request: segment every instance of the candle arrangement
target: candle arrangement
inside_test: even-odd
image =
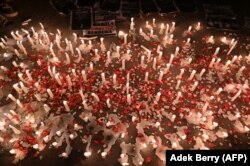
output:
[[[29,31],[22,28],[22,32],[11,32],[11,37],[2,38],[1,47],[5,52],[11,52],[15,57],[11,67],[0,66],[1,85],[3,89],[9,85],[11,90],[6,90],[1,97],[7,101],[7,105],[0,107],[1,113],[5,115],[0,117],[0,142],[9,141],[9,152],[15,156],[14,162],[24,159],[29,153],[30,148],[39,152],[45,150],[51,145],[55,148],[66,145],[59,156],[65,158],[70,156],[72,149],[71,143],[79,135],[86,146],[83,155],[88,160],[93,155],[100,155],[103,159],[107,159],[110,153],[114,153],[112,146],[118,144],[121,149],[121,156],[117,159],[121,165],[130,165],[129,157],[134,165],[143,165],[143,163],[152,161],[150,157],[145,159],[142,155],[143,149],[156,149],[150,153],[157,156],[161,163],[165,163],[165,149],[184,149],[187,144],[195,149],[212,149],[216,147],[214,143],[238,133],[249,133],[250,120],[249,109],[250,94],[249,87],[249,56],[238,55],[237,41],[233,40],[228,43],[230,36],[225,37],[220,40],[215,36],[196,38],[196,34],[202,30],[202,22],[182,28],[181,39],[175,39],[177,26],[175,22],[162,23],[155,18],[140,25],[132,18],[127,32],[120,32],[116,41],[109,46],[105,44],[106,38],[94,39],[81,39],[73,33],[73,42],[63,37],[61,31],[57,30],[56,34],[50,35],[41,23],[38,29],[31,27]],[[96,143],[105,145],[98,154],[94,149]],[[131,125],[135,126],[137,133],[130,138],[130,129]],[[101,132],[104,140],[95,140],[94,135]],[[202,54],[202,58],[190,55],[190,50]],[[224,123],[230,123],[235,126],[231,129]],[[134,30],[136,41],[129,31]],[[148,128],[154,129],[154,134],[147,131]],[[128,141],[136,143],[125,143]]]

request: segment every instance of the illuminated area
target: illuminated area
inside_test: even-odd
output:
[[[188,25],[176,22],[174,18],[168,19],[154,17],[143,20],[136,17],[130,19],[125,25],[118,29],[117,36],[100,37],[81,37],[75,33],[69,36],[64,36],[62,31],[57,28],[53,31],[41,23],[36,27],[28,27],[13,31],[6,37],[2,37],[0,45],[3,51],[3,57],[10,64],[0,66],[0,81],[2,106],[0,108],[0,138],[1,146],[11,154],[14,163],[23,162],[32,152],[39,156],[46,156],[46,152],[56,149],[51,155],[59,156],[61,160],[70,158],[75,148],[81,149],[81,161],[87,165],[112,159],[112,165],[136,165],[153,164],[164,165],[165,159],[165,149],[214,149],[243,147],[248,145],[250,121],[249,109],[250,95],[249,87],[250,69],[249,39],[245,35],[234,33],[222,33],[206,30],[204,24],[199,21],[192,22]]]

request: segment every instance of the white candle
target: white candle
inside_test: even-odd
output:
[[[71,89],[72,85],[73,85],[71,79],[69,75],[66,76],[67,83],[69,88]]]
[[[58,84],[61,85],[62,85],[62,83],[59,77],[59,73],[56,73],[55,76],[55,78]]]
[[[223,90],[221,87],[215,92],[215,95],[219,95]]]
[[[189,58],[188,60],[188,64],[191,64],[192,60],[192,58]]]
[[[193,70],[189,78],[187,79],[190,81],[193,79],[195,74],[196,74],[196,70]]]
[[[83,93],[82,89],[80,89],[79,92],[80,95],[83,102],[85,99],[85,97]]]
[[[18,84],[16,83],[17,84],[13,84],[13,88],[17,91],[16,92],[20,94],[22,91],[22,89],[18,87]]]
[[[163,52],[161,51],[159,51],[158,56],[158,60],[161,60],[162,58]]]
[[[34,95],[37,100],[37,101],[41,101],[42,99],[40,94],[34,94]]]
[[[71,111],[70,110],[69,106],[67,101],[63,101],[63,104],[67,112]]]
[[[189,37],[186,42],[186,44],[189,44],[191,39]]]
[[[178,46],[177,45],[175,52],[174,56],[175,55],[176,57],[179,53],[179,49],[180,50]]]
[[[219,53],[220,47],[217,47],[214,53],[215,56]]]
[[[197,31],[199,31],[201,26],[201,24],[202,23],[198,22],[196,28]]]
[[[162,81],[163,75],[164,74],[163,71],[160,71],[159,77],[158,80],[161,81]]]
[[[6,72],[10,70],[6,67],[4,66],[3,66],[0,67],[1,69],[2,70]]]
[[[47,93],[48,93],[51,99],[55,98],[54,97],[53,93],[52,93],[51,89],[47,89]]]
[[[105,84],[106,80],[105,77],[105,73],[101,73],[102,84]]]
[[[169,24],[167,24],[166,27],[165,34],[168,35],[169,31]]]
[[[144,79],[147,83],[149,74],[147,71],[145,74],[145,79]]]
[[[156,70],[156,58],[154,58],[153,63],[153,69]]]
[[[178,80],[177,83],[176,87],[174,88],[178,89],[179,89],[179,88],[181,81],[182,80]]]
[[[128,34],[124,34],[124,44],[127,44],[127,38]]]
[[[224,67],[225,69],[232,63],[230,62],[232,61],[228,60],[225,65]]]
[[[188,32],[191,32],[192,26],[189,26],[188,28]]]
[[[126,76],[127,83],[129,83],[130,79],[130,72],[128,72]]]
[[[245,68],[245,66],[243,66],[239,69],[238,73],[242,73]]]
[[[167,64],[166,73],[168,72],[170,68],[170,64],[169,63]]]
[[[127,101],[128,105],[131,105],[131,95],[129,94],[127,94]]]
[[[143,32],[142,28],[141,27],[139,30],[140,36]]]
[[[126,83],[126,93],[129,94],[129,83]]]
[[[203,68],[200,73],[199,76],[200,77],[202,77],[206,70]]]
[[[171,54],[171,55],[170,59],[169,64],[172,64],[174,58],[174,54]]]
[[[111,60],[110,55],[110,51],[107,51],[107,61],[110,61]]]
[[[182,78],[182,77],[184,73],[184,70],[186,69],[181,69],[180,72],[180,74],[176,77],[181,78]]]
[[[91,97],[92,95],[96,101],[99,102],[100,100],[98,96],[94,93],[91,93]]]
[[[235,41],[232,45],[230,49],[227,54],[228,55],[232,52],[236,45],[237,45],[238,41]]]
[[[27,94],[28,92],[28,88],[24,86],[23,82],[19,82],[20,85],[23,91]]]
[[[218,65],[221,60],[221,58],[218,58],[215,64],[215,66],[219,66]]]
[[[122,59],[122,70],[125,70],[126,69],[125,64],[125,59]]]
[[[104,38],[102,36],[100,39],[101,45],[105,44],[103,42]]]
[[[132,16],[130,26],[130,30],[134,30],[134,18]]]
[[[113,76],[113,84],[116,85],[117,81],[116,83],[116,79],[117,75],[115,73]]]
[[[160,99],[161,95],[161,92],[158,92],[155,98],[155,103],[158,103]]]
[[[96,49],[94,50],[96,57],[98,54],[98,49]]]
[[[16,55],[17,55],[19,59],[22,59],[22,57],[20,53],[19,53],[17,49],[14,50],[14,51]]]
[[[73,34],[74,40],[73,38],[74,43],[77,43],[77,35],[78,34],[74,33]]]
[[[154,28],[156,25],[156,20],[157,19],[153,18],[153,23],[152,21]]]
[[[52,109],[46,104],[43,105],[45,111],[48,112]]]
[[[109,97],[106,101],[107,107],[110,108],[111,106]]]
[[[26,74],[29,80],[33,80],[33,79],[30,73],[29,74],[29,70],[26,70]]]
[[[145,56],[141,56],[141,66],[145,65],[144,64],[144,62]]]
[[[214,64],[215,60],[215,58],[212,58],[211,63],[210,61],[209,67],[212,68]]]
[[[150,62],[151,56],[151,51],[149,49],[148,54],[148,62]]]
[[[21,103],[19,99],[16,100],[17,105],[21,108],[23,108],[23,104]]]
[[[116,46],[116,51],[119,55],[120,51],[120,46]]]
[[[198,85],[198,81],[195,81],[195,82],[191,88],[191,89],[189,90],[194,91]]]
[[[93,71],[93,64],[94,63],[90,62],[90,71]]]
[[[238,56],[235,55],[231,61],[232,64],[237,60]]]
[[[231,99],[232,102],[237,99],[240,95],[242,91],[243,90],[239,90],[235,95],[235,97],[234,95]]]
[[[87,78],[85,70],[81,70],[83,71],[81,72],[84,82],[88,81],[87,80]]]
[[[150,34],[151,38],[154,34],[153,35],[154,31],[152,28],[150,31]]]
[[[71,70],[74,77],[77,77],[76,71],[77,70],[73,69]]]
[[[16,102],[17,99],[11,94],[10,95],[9,93],[7,98],[9,98],[13,101]]]

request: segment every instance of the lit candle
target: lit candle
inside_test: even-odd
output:
[[[160,71],[159,77],[158,80],[161,81],[162,81],[163,75],[164,74],[163,71]]]
[[[201,23],[199,22],[198,21],[196,28],[197,31],[199,31],[201,27]]]
[[[91,93],[91,97],[92,95],[96,101],[97,102],[101,101],[100,100],[98,96],[94,93]]]
[[[212,58],[212,59],[209,65],[209,68],[212,68],[215,62],[215,58]]]
[[[22,59],[22,57],[20,53],[19,53],[17,49],[14,50],[14,51],[16,55],[17,55],[19,59]]]
[[[228,60],[225,65],[224,67],[225,69],[232,63],[230,62],[232,61]]]
[[[191,64],[192,60],[192,58],[189,58],[188,61],[188,65]]]
[[[173,55],[177,56],[179,52],[179,47],[177,45],[175,52],[175,54]]]
[[[93,71],[93,64],[94,63],[90,62],[90,71]]]
[[[55,78],[58,84],[61,85],[62,85],[62,83],[59,77],[59,73],[56,73],[55,76]]]
[[[127,101],[128,105],[131,105],[131,95],[129,94],[127,94]]]
[[[26,74],[28,78],[30,81],[33,80],[31,74],[30,75],[29,70],[26,70]]]
[[[51,89],[47,89],[47,93],[48,93],[51,99],[55,98],[54,97],[53,93],[52,93]]]
[[[70,110],[69,106],[67,101],[63,101],[63,104],[67,112],[71,111]]]
[[[165,34],[168,35],[169,31],[169,24],[167,24],[166,27]]]
[[[232,52],[236,45],[237,45],[238,41],[235,41],[231,47],[227,54],[228,55]]]
[[[149,74],[147,71],[145,74],[145,79],[144,79],[147,83]]]
[[[66,60],[66,64],[70,64],[71,61],[70,60],[69,54],[66,52],[65,51]]]
[[[100,39],[101,45],[104,45],[104,38],[102,36]]]
[[[129,94],[129,83],[126,83],[126,93]]]
[[[13,88],[17,91],[16,92],[20,94],[21,92],[22,94],[22,89],[18,87],[18,86],[17,82],[16,84],[13,84]]]
[[[24,86],[23,82],[19,82],[20,85],[23,91],[27,94],[28,92],[28,88]]]
[[[159,51],[158,56],[158,60],[161,60],[162,58],[163,52],[161,51]]]
[[[154,58],[153,63],[153,69],[156,70],[156,58]]]
[[[144,64],[144,62],[145,56],[141,56],[141,66],[145,65]]]
[[[82,89],[80,89],[79,92],[80,95],[83,102],[85,99],[85,97],[83,93]]]
[[[161,95],[161,92],[158,92],[155,98],[155,103],[158,103],[160,99]]]
[[[218,66],[219,62],[220,64],[221,58],[218,58],[215,64],[215,66]]]
[[[221,87],[215,92],[215,95],[219,95],[223,90]]]
[[[67,75],[66,78],[69,89],[71,89],[72,85],[73,85],[71,79],[69,75]]]
[[[115,73],[113,76],[113,84],[116,85],[117,81],[116,83],[116,79],[117,75]]]
[[[192,28],[192,26],[189,26],[188,29],[189,34],[190,33]]]
[[[186,44],[189,44],[191,39],[189,37],[186,42]]]
[[[150,36],[151,38],[154,34],[153,35],[154,31],[152,28],[150,31]]]
[[[122,59],[122,70],[125,70],[126,66],[125,68],[125,59]]]
[[[111,106],[109,97],[106,101],[107,107],[110,108]]]
[[[41,101],[42,99],[40,94],[34,94],[34,95],[37,100],[37,101]]]
[[[214,57],[215,56],[219,53],[220,47],[217,47],[214,53]]]
[[[157,19],[153,18],[153,25],[155,28],[156,24],[156,20]]]
[[[200,73],[199,76],[201,78],[205,72],[206,70],[203,68]]]
[[[102,84],[105,84],[106,80],[105,77],[105,73],[101,73]]]
[[[191,88],[191,89],[189,90],[194,91],[198,85],[198,81],[195,81],[195,82]]]
[[[129,83],[130,79],[130,72],[128,72],[126,76],[127,83]]]
[[[12,101],[16,102],[17,100],[12,94],[8,94],[7,100],[9,97]]]
[[[193,79],[195,74],[196,74],[196,70],[193,70],[189,78],[187,79],[190,81]]]
[[[168,72],[170,68],[170,64],[168,62],[167,67],[165,73],[167,73]]]
[[[241,89],[235,94],[236,95],[232,97],[231,100],[232,102],[237,99],[240,95],[242,91]]]
[[[7,67],[3,66],[0,67],[2,71],[3,70],[5,72],[9,71],[9,69]]]
[[[134,30],[134,18],[132,16],[130,26],[130,30]]]
[[[171,55],[170,59],[169,64],[172,64],[174,58],[174,54],[171,54]]]
[[[180,74],[176,77],[181,78],[182,78],[182,77],[184,73],[184,70],[186,69],[181,69],[180,72]]]
[[[172,21],[172,25],[170,29],[170,33],[172,33],[175,29],[175,24],[177,23],[173,22]]]
[[[182,80],[178,80],[177,83],[176,87],[174,88],[178,89],[179,89],[179,88],[181,81]]]
[[[127,38],[128,34],[124,34],[124,43],[126,46],[127,42]]]
[[[238,73],[242,73],[245,68],[245,66],[243,66],[239,69]]]
[[[208,38],[208,43],[209,43],[213,44],[214,42],[214,37],[212,36],[210,36],[209,40]]]
[[[43,105],[45,111],[48,112],[52,109],[46,104]]]
[[[76,71],[77,70],[73,69],[71,70],[74,77],[77,77]]]
[[[21,103],[19,99],[16,100],[17,105],[21,108],[23,108],[23,104]]]
[[[83,71],[81,72],[84,82],[88,81],[87,80],[87,78],[85,70],[81,70]]]
[[[149,49],[148,54],[148,62],[150,62],[151,58],[151,51]]]

